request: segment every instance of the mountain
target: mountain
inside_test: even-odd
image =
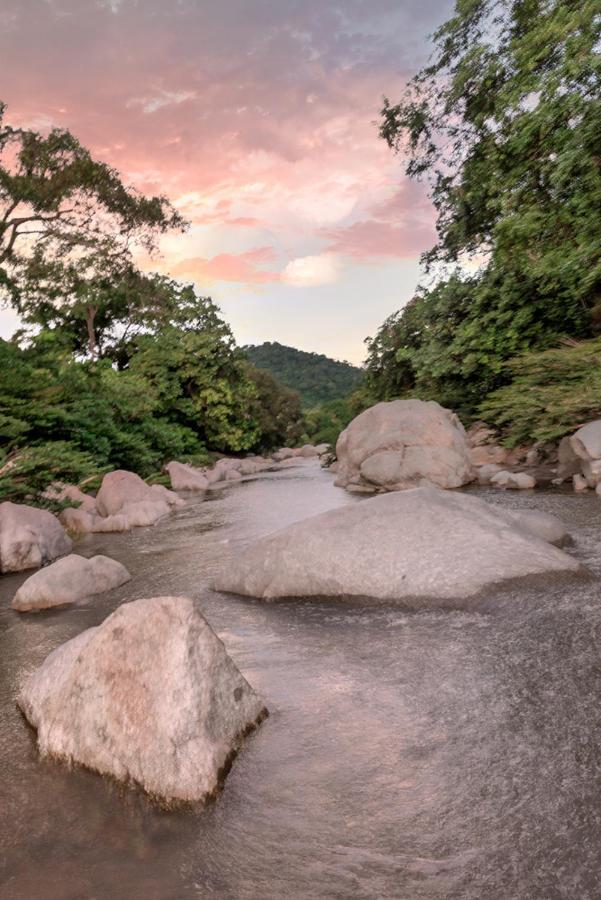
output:
[[[297,391],[300,394],[304,408],[313,408],[329,401],[344,397],[357,386],[362,377],[362,369],[345,362],[336,361],[324,355],[303,351],[274,342],[266,342],[260,345],[252,345],[242,348],[253,365],[267,371],[283,384]]]

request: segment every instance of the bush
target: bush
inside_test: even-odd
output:
[[[601,417],[601,339],[597,338],[537,353],[527,353],[512,360],[507,367],[512,378],[511,383],[491,393],[480,406],[479,413],[482,418],[502,429],[508,445],[538,441],[554,441],[572,432],[583,423]]]

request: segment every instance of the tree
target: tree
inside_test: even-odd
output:
[[[601,158],[598,151],[601,134],[599,45],[601,22],[594,0],[457,0],[453,17],[436,32],[433,61],[413,79],[399,104],[384,103],[380,133],[394,150],[408,152],[407,176],[427,179],[437,214],[438,243],[423,256],[431,283],[371,342],[369,364],[375,393],[383,393],[378,366],[386,364],[385,384],[398,383],[435,397],[450,391],[458,405],[474,410],[479,397],[511,377],[506,360],[532,348],[549,348],[565,336],[580,338],[592,335],[601,323]],[[477,274],[460,274],[468,261]],[[398,378],[388,370],[398,365]]]
[[[26,320],[38,323],[43,310],[47,317],[49,305],[66,308],[72,316],[85,322],[87,351],[94,357],[97,347],[96,318],[109,307],[113,289],[128,283],[134,270],[133,252],[138,246],[151,253],[155,250],[158,236],[170,229],[183,229],[186,223],[164,196],[146,197],[123,184],[118,173],[108,165],[98,161],[67,131],[54,128],[45,137],[35,131],[10,126],[4,122],[5,105],[0,102],[0,287]]]

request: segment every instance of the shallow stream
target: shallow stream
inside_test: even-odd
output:
[[[197,500],[155,528],[137,529],[126,535],[94,535],[78,543],[77,553],[105,553],[125,563],[134,577],[125,587],[77,606],[38,614],[16,614],[9,600],[26,575],[0,578],[0,893],[2,900],[183,900],[190,898],[269,900],[376,898],[468,900],[600,900],[601,884],[601,502],[594,494],[485,492],[487,499],[506,505],[540,508],[558,515],[570,526],[576,544],[570,549],[592,569],[594,578],[552,581],[491,592],[474,612],[407,612],[395,607],[339,602],[262,602],[212,593],[206,586],[226,554],[281,526],[332,507],[365,501],[333,487],[330,475],[311,462],[213,491],[209,501]],[[20,680],[58,645],[106,617],[123,600],[168,594],[192,595],[247,679],[263,696],[272,714],[244,745],[217,800],[200,810],[169,812],[154,806],[145,796],[92,773],[38,758],[34,735],[13,704]]]

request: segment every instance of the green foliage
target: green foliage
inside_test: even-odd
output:
[[[347,398],[342,399],[334,400],[310,411],[306,415],[306,440],[312,444],[328,443],[334,448],[340,432],[346,427],[354,416]]]
[[[259,426],[260,438],[254,449],[268,451],[284,446],[297,446],[301,441],[305,426],[299,394],[281,384],[266,371],[257,368],[245,361],[244,368],[246,376],[254,386],[254,397],[250,400],[249,413]]]
[[[278,381],[299,393],[304,407],[306,409],[343,397],[355,388],[361,380],[362,374],[361,370],[347,362],[339,362],[320,354],[306,352],[274,342],[267,342],[261,345],[244,347],[243,350],[250,361],[257,367],[271,373]]]
[[[594,336],[601,323],[601,160],[598,149],[601,138],[600,63],[598,52],[601,22],[596,2],[569,3],[564,0],[457,0],[454,16],[436,33],[434,61],[414,78],[399,105],[384,104],[381,133],[393,149],[408,151],[407,175],[429,180],[438,219],[439,243],[423,257],[431,277],[436,273],[440,281],[420,291],[404,310],[389,318],[368,345],[367,380],[374,399],[409,394],[439,400],[471,417],[483,397],[513,377],[507,361],[528,351],[549,349],[566,336],[579,339]],[[469,260],[480,265],[473,275],[461,274]]]
[[[33,503],[52,509],[62,505],[41,496],[47,487],[54,482],[77,483],[98,469],[94,460],[90,455],[77,450],[69,443],[62,441],[53,441],[10,454],[0,464],[0,502],[7,500],[18,503]]]
[[[510,446],[530,441],[554,441],[573,431],[589,420],[601,418],[601,338],[541,352],[525,354],[510,361],[511,383],[490,394],[480,406],[480,413],[486,420],[502,429]]]
[[[45,136],[31,130],[15,128],[4,122],[5,105],[0,102],[0,288],[27,322],[47,326],[54,311],[62,313],[79,326],[78,338],[92,357],[97,353],[96,320],[110,319],[118,295],[127,294],[131,282],[144,279],[136,272],[133,260],[136,247],[152,252],[158,236],[170,229],[182,230],[186,223],[164,196],[147,197],[124,185],[118,173],[106,164],[98,161],[68,131],[53,129]]]

